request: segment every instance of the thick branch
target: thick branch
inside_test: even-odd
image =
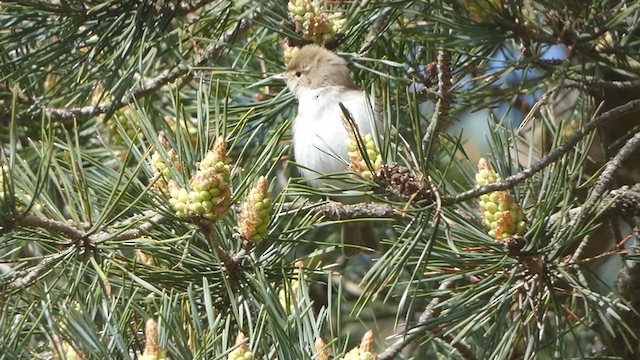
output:
[[[559,159],[568,152],[581,140],[597,128],[612,120],[628,114],[640,111],[640,98],[624,104],[595,117],[586,124],[583,128],[578,130],[565,142],[552,151],[546,156],[540,159],[529,167],[516,174],[510,176],[499,182],[489,184],[482,187],[473,189],[442,200],[445,205],[451,205],[473,199],[490,192],[509,189],[521,182],[532,177],[534,175]]]
[[[328,220],[343,220],[352,219],[375,218],[393,218],[401,216],[400,212],[394,209],[391,205],[384,203],[368,203],[344,204],[333,202],[319,206],[314,204],[307,206],[296,202],[283,205],[278,216],[296,213],[309,213],[309,212],[322,214]]]
[[[87,237],[86,233],[72,226],[67,223],[45,218],[34,216],[36,215],[27,214],[16,219],[16,226],[27,227],[41,228],[49,231],[62,233],[75,242],[82,241]]]

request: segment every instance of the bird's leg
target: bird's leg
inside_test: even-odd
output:
[[[327,196],[326,200],[327,202],[325,206],[327,208],[331,218],[336,220],[340,220],[342,210],[341,212],[342,203],[338,201],[333,200]]]

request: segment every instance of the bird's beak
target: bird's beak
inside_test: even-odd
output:
[[[249,86],[248,87],[248,88],[259,87],[267,84],[275,80],[279,81],[283,81],[285,80],[284,73],[279,73],[267,77]]]

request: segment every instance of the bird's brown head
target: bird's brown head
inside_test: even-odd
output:
[[[299,49],[294,55],[288,64],[284,75],[287,85],[292,92],[298,97],[301,90],[306,89],[317,89],[330,86],[343,87],[349,89],[356,89],[349,70],[346,61],[334,53],[322,47],[315,45],[308,45]]]

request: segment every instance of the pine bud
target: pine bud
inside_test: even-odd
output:
[[[175,151],[171,148],[166,136],[163,132],[159,132],[158,139],[160,143],[166,152],[167,158],[165,158],[159,151],[154,151],[150,161],[152,173],[155,180],[152,190],[153,189],[165,195],[170,195],[169,183],[173,180],[172,169],[176,172],[182,172],[183,166]]]
[[[374,342],[374,337],[373,330],[368,330],[364,335],[359,346],[354,348],[345,355],[341,360],[377,360],[377,354],[373,352]]]
[[[145,326],[145,348],[143,353],[141,357],[138,358],[141,360],[166,360],[166,350],[159,348],[158,342],[157,321],[153,318],[151,318],[146,321]]]
[[[225,137],[219,136],[216,140],[214,144],[213,149],[206,154],[204,158],[200,163],[198,168],[202,171],[213,170],[219,173],[225,173],[228,179],[230,171],[230,166],[228,165],[231,161],[230,157],[226,156],[227,148],[227,143]]]
[[[372,329],[370,329],[363,335],[359,348],[361,352],[361,353],[368,352],[370,353],[373,352],[374,344],[375,340],[374,337],[374,333]]]
[[[165,195],[169,195],[170,192],[168,184],[173,178],[172,171],[169,166],[172,166],[178,172],[182,171],[182,165],[177,155],[173,149],[167,149],[168,160],[165,160],[159,152],[155,151],[151,158],[151,168],[154,178],[157,178],[153,185],[153,189]]]
[[[144,264],[150,266],[157,266],[156,262],[154,257],[145,253],[138,249],[136,249],[136,261],[139,263]]]
[[[134,110],[128,106],[118,110],[107,120],[106,125],[110,143],[119,146],[127,146],[127,141],[125,141],[125,136],[130,141],[134,140],[138,135],[140,127],[137,117]]]
[[[488,234],[497,241],[501,243],[515,235],[523,235],[526,231],[526,224],[524,214],[514,197],[507,191],[496,191],[491,193],[480,196],[480,204],[484,222],[489,229]],[[478,173],[476,173],[476,181],[479,187],[499,181],[500,177],[495,172],[489,163],[484,158],[480,158],[478,165]]]
[[[170,179],[168,185],[170,197],[170,202],[174,209],[178,217],[187,218],[195,216],[200,216],[213,221],[218,220],[229,210],[231,204],[230,177],[230,158],[226,156],[226,141],[223,137],[219,137],[215,142],[213,150],[209,151],[198,165],[199,169],[189,182],[189,190],[180,187]]]
[[[475,178],[478,186],[484,186],[491,183],[494,183],[500,180],[499,175],[495,173],[495,172],[487,160],[483,158],[480,158],[478,164],[478,173],[476,173]]]
[[[250,192],[242,206],[238,219],[239,229],[240,233],[244,239],[257,244],[267,235],[269,228],[271,209],[271,201],[269,197],[267,179],[262,175],[258,180],[257,184]]]
[[[230,203],[230,192],[228,184],[228,174],[217,172],[216,169],[199,170],[191,179],[189,185],[191,190],[188,194],[188,210],[193,215],[198,215],[213,221],[220,219],[225,212],[229,209]]]
[[[228,354],[227,360],[254,360],[254,355],[249,349],[246,343],[247,341],[247,337],[243,332],[239,332],[236,338],[235,346],[239,346],[232,351]]]
[[[11,184],[10,180],[11,180],[9,172],[9,168],[7,165],[4,165],[0,166],[0,201],[4,201],[5,197],[5,193],[8,193],[8,190]]]
[[[301,261],[297,261],[295,265],[294,275],[293,279],[285,283],[284,287],[279,291],[279,299],[280,303],[287,313],[290,314],[294,313],[296,304],[300,301],[300,288],[301,284],[299,280],[301,275],[301,270],[304,265]]]
[[[316,360],[328,360],[331,354],[329,349],[321,338],[318,338],[315,342],[314,346],[317,354]]]
[[[286,40],[283,44],[284,61],[285,65],[289,63],[289,62],[295,55],[300,49],[299,47],[290,45]]]

